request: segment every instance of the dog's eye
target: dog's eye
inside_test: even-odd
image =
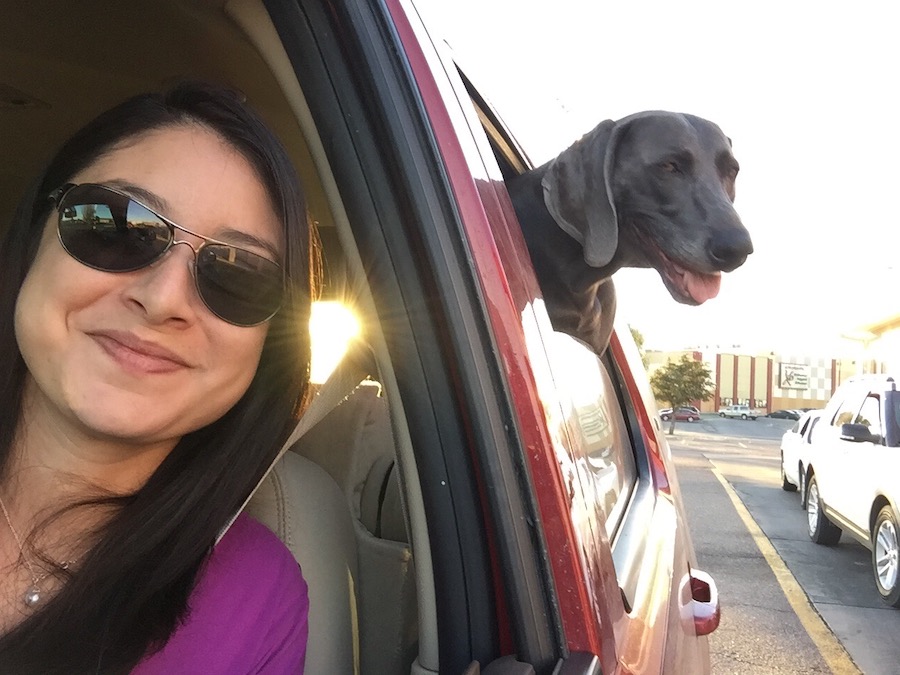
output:
[[[667,173],[681,173],[679,165],[674,161],[665,161],[660,164],[661,170]]]

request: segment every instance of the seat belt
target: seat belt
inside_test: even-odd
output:
[[[361,340],[354,339],[339,363],[309,404],[299,419],[294,429],[264,474],[245,500],[240,508],[216,537],[215,545],[221,540],[261,486],[279,461],[299,439],[317,424],[330,412],[348,398],[372,372],[371,352],[367,344]]]

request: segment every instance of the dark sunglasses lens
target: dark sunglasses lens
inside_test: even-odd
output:
[[[207,244],[200,249],[197,256],[197,272],[196,277],[199,294],[211,311],[227,322],[242,326],[253,326],[269,319],[280,309],[283,293],[283,276],[281,267],[267,258],[245,250],[225,245]]]
[[[111,272],[122,272],[138,269],[150,264],[166,251],[172,237],[171,229],[155,214],[127,197],[98,186],[82,185],[73,188],[65,194],[59,205],[59,222],[58,226],[60,241],[71,256],[90,267]]]

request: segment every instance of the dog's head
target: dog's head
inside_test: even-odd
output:
[[[730,141],[714,123],[695,116],[665,112],[643,112],[615,122],[604,122],[559,156],[549,167],[543,179],[546,204],[557,223],[582,244],[585,262],[593,267],[608,268],[610,273],[623,266],[656,268],[674,299],[687,304],[699,304],[718,294],[722,272],[737,269],[753,250],[750,236],[733,207],[738,164],[732,153]]]

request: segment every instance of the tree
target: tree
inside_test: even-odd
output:
[[[669,432],[670,435],[674,434],[675,422],[675,412],[679,406],[690,405],[693,400],[707,401],[713,396],[715,385],[711,378],[711,373],[707,365],[702,362],[691,359],[684,354],[678,362],[670,362],[656,370],[650,378],[651,386],[657,399],[669,402],[673,410]]]
[[[634,341],[637,347],[643,364],[646,371],[648,365],[647,358],[644,349],[644,337],[639,330],[629,325],[629,329],[632,335]]]

